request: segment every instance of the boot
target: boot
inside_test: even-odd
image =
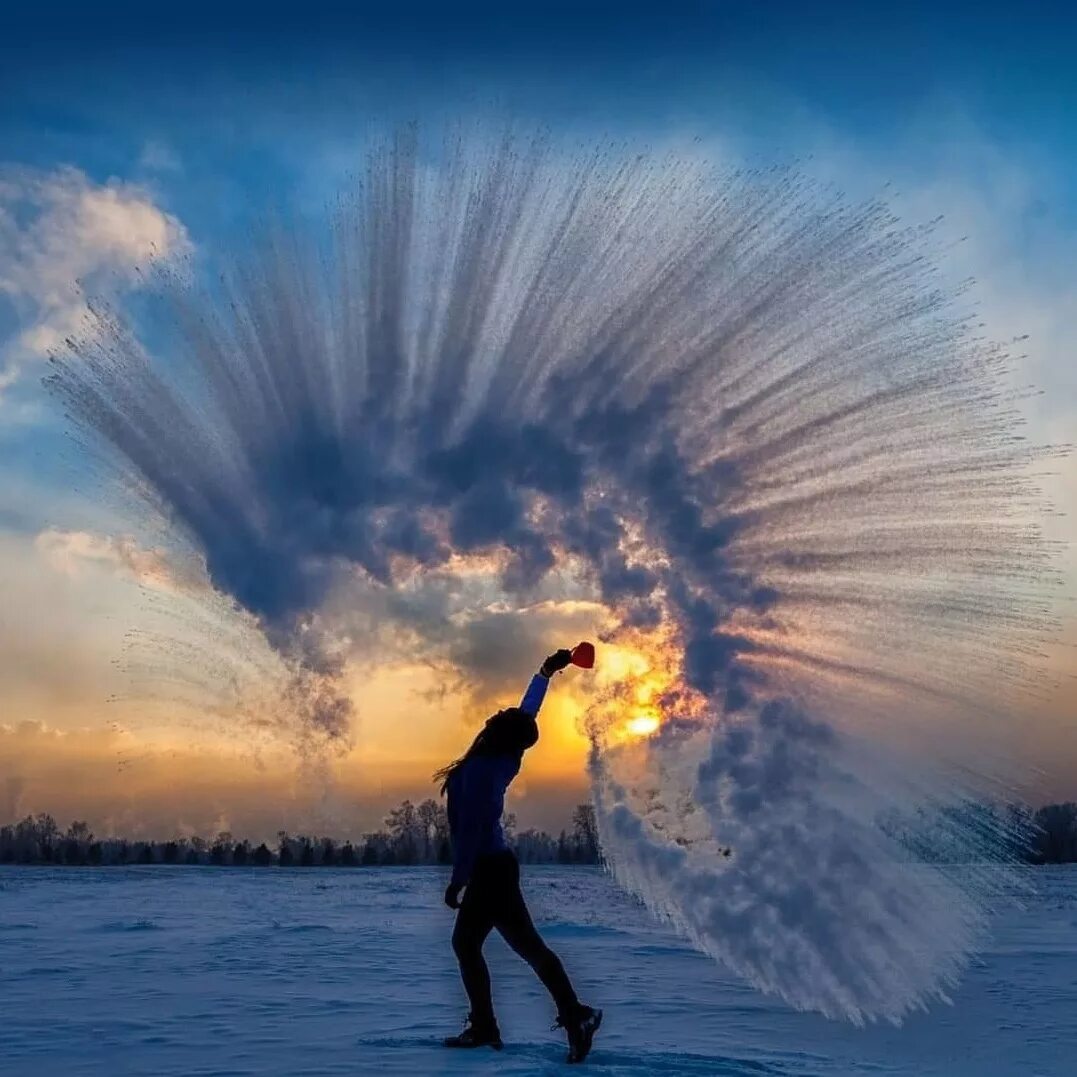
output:
[[[447,1037],[444,1041],[444,1046],[452,1048],[474,1048],[489,1046],[496,1050],[501,1050],[503,1046],[496,1020],[491,1017],[488,1021],[476,1022],[473,1016],[469,1014],[463,1031],[455,1036]]]
[[[590,1052],[593,1039],[601,1024],[603,1014],[601,1010],[597,1010],[587,1006],[579,1005],[570,1015],[560,1015],[554,1027],[562,1027],[566,1030],[569,1048],[567,1062],[571,1064],[582,1062]]]

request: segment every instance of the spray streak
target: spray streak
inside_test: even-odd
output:
[[[332,741],[347,735],[351,704],[335,687],[346,655],[316,614],[343,579],[356,573],[390,592],[402,574],[446,569],[455,555],[498,554],[504,590],[526,597],[554,566],[571,562],[615,618],[611,638],[654,630],[673,643],[675,670],[657,735],[631,745],[611,734],[626,718],[615,694],[589,716],[596,798],[605,846],[617,875],[706,949],[794,1005],[856,1020],[900,1017],[952,984],[972,945],[993,883],[979,873],[960,883],[912,866],[878,819],[979,787],[967,774],[989,764],[1007,708],[1035,674],[1031,656],[1049,626],[1041,598],[1052,560],[1035,522],[1041,510],[1013,404],[1002,388],[1008,355],[975,335],[975,321],[932,264],[929,231],[902,228],[882,203],[852,205],[785,171],[718,173],[697,162],[635,155],[612,146],[566,154],[540,136],[489,140],[451,132],[439,147],[406,130],[371,152],[360,183],[339,201],[324,231],[276,228],[206,289],[162,270],[153,333],[167,362],[151,361],[123,321],[100,311],[98,331],[57,362],[52,384],[73,415],[111,447],[133,486],[202,552],[213,586],[249,611],[296,669],[305,726]],[[970,730],[986,754],[971,759]]]

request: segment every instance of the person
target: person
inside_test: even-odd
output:
[[[518,707],[502,710],[490,717],[465,754],[435,774],[446,797],[453,856],[453,872],[443,900],[457,914],[452,942],[471,1009],[463,1032],[445,1040],[446,1046],[456,1048],[503,1047],[493,1009],[490,976],[481,950],[491,930],[496,928],[510,947],[529,963],[551,995],[557,1008],[557,1026],[566,1029],[570,1064],[585,1060],[602,1019],[602,1011],[581,1004],[558,956],[543,941],[533,923],[521,890],[519,863],[506,843],[501,823],[506,790],[519,771],[524,752],[538,741],[537,717],[551,677],[571,663],[573,653],[563,648],[547,657],[531,681]]]

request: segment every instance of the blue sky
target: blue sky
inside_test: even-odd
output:
[[[484,113],[545,123],[558,132],[624,137],[651,146],[692,147],[718,159],[755,165],[795,162],[806,172],[858,195],[886,194],[908,221],[945,217],[946,269],[957,279],[974,275],[986,332],[1001,340],[1029,335],[1019,379],[1045,391],[1024,404],[1033,441],[1077,441],[1077,363],[1070,329],[1077,314],[1077,11],[1068,3],[916,4],[759,3],[365,5],[111,4],[31,7],[5,13],[0,57],[0,534],[9,540],[6,572],[25,576],[33,543],[50,527],[80,534],[106,530],[111,505],[83,496],[92,481],[40,387],[45,339],[68,330],[79,309],[67,293],[76,276],[132,299],[138,287],[134,271],[153,245],[210,259],[245,241],[248,223],[268,202],[317,209],[356,165],[364,138],[387,121]],[[1051,659],[1065,686],[1047,705],[1072,730],[1077,616],[1072,600],[1059,599],[1066,637]],[[1061,507],[1077,513],[1077,472],[1072,459],[1056,465],[1046,485]],[[1051,536],[1063,543],[1068,595],[1077,593],[1073,516],[1051,522]],[[106,599],[95,598],[56,615],[75,619]],[[92,543],[88,554],[102,564],[120,554]],[[1069,773],[1077,773],[1077,751],[1067,749]]]
[[[1077,85],[1071,68],[1077,16],[1066,3],[951,5],[912,3],[899,5],[678,3],[661,5],[537,5],[508,14],[504,5],[405,5],[395,17],[372,5],[356,5],[347,15],[316,4],[277,12],[272,5],[173,5],[147,10],[119,4],[89,11],[14,12],[5,25],[0,85],[9,104],[2,124],[5,156],[44,165],[77,152],[86,169],[99,175],[130,168],[145,140],[168,137],[183,159],[216,171],[227,157],[230,177],[253,186],[332,138],[350,138],[367,117],[457,101],[496,102],[550,121],[657,134],[672,125],[701,134],[718,131],[769,157],[812,151],[813,128],[823,123],[885,158],[917,118],[959,109],[991,140],[1019,147],[1063,171],[1077,161]],[[1058,209],[1073,220],[1073,191]]]
[[[973,253],[961,255],[985,285],[984,303],[995,290],[1014,299],[1014,281],[1054,315],[1073,301],[1072,249],[1077,227],[1077,79],[1072,58],[1077,41],[1077,13],[1065,3],[954,5],[675,3],[659,5],[534,5],[520,9],[491,4],[382,6],[162,5],[152,10],[126,4],[37,10],[27,5],[9,15],[0,47],[0,161],[42,172],[73,165],[96,185],[115,180],[141,186],[161,210],[176,216],[195,248],[212,251],[239,240],[249,215],[270,200],[319,206],[353,165],[365,132],[387,119],[481,110],[538,120],[560,130],[623,135],[651,144],[700,142],[714,154],[758,164],[793,161],[857,194],[888,190],[909,218],[949,214]],[[1055,343],[1032,339],[1029,374],[1052,394],[1035,412],[1046,416],[1052,441],[1077,407],[1077,384],[1066,356],[1046,355]],[[21,315],[0,290],[0,334],[12,334]],[[30,430],[0,432],[7,453],[26,453]],[[7,398],[35,396],[29,380],[22,377]],[[1008,333],[1019,311],[999,317],[999,334]],[[1044,311],[1033,310],[1028,333],[1040,328]]]

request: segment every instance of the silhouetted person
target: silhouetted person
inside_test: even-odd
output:
[[[571,660],[571,652],[565,648],[548,657],[532,680],[519,706],[493,714],[464,755],[435,774],[448,798],[447,810],[453,847],[453,874],[444,898],[447,905],[458,912],[452,939],[471,1009],[463,1033],[445,1040],[445,1046],[463,1048],[490,1046],[498,1050],[503,1046],[493,1010],[490,977],[481,949],[492,928],[496,928],[514,951],[530,964],[553,998],[558,1012],[557,1027],[565,1027],[569,1045],[568,1062],[580,1062],[586,1057],[603,1013],[580,1003],[558,956],[543,942],[532,921],[520,888],[519,864],[506,843],[501,824],[505,792],[520,769],[523,753],[538,741],[537,715],[553,674],[564,669]]]

